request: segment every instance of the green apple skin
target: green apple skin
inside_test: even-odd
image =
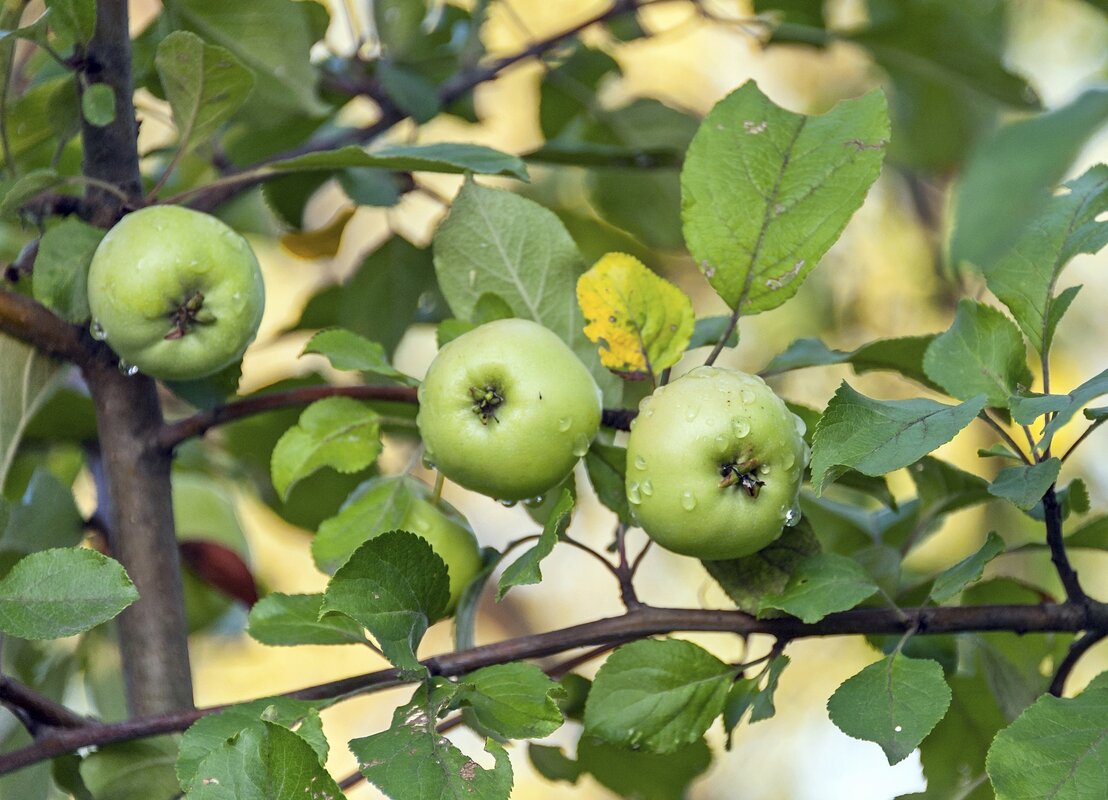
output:
[[[264,306],[264,284],[257,259],[244,238],[214,216],[177,206],[153,206],[128,214],[106,234],[94,254],[88,274],[88,295],[94,336],[104,339],[121,360],[156,378],[171,380],[192,380],[212,374],[239,360],[258,330]]]
[[[444,475],[464,487],[506,502],[538,497],[565,478],[594,439],[601,417],[601,395],[594,379],[572,350],[550,330],[530,320],[505,319],[487,323],[446,344],[435,357],[419,390],[420,408],[416,419],[426,448],[426,456]],[[492,404],[481,410],[478,400],[485,391],[494,396]]]
[[[436,504],[421,497],[414,497],[399,527],[423,538],[447,566],[450,589],[450,598],[447,610],[448,615],[453,614],[465,588],[482,570],[483,564],[479,545],[465,518],[458,511],[441,499]]]
[[[803,424],[759,377],[733,370],[702,365],[642,400],[628,440],[626,487],[633,514],[646,533],[665,549],[704,560],[734,559],[755,553],[779,537],[785,525],[799,521],[798,495],[808,452],[802,437]]]

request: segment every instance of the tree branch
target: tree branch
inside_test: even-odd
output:
[[[0,288],[0,332],[8,335],[34,347],[42,353],[82,365],[92,360],[94,352],[93,340],[78,327],[67,323],[43,305],[29,297]]]
[[[1051,553],[1051,559],[1062,583],[1067,597],[1071,602],[1081,604],[1089,602],[1079,582],[1077,574],[1070,562],[1066,551],[1062,526],[1062,511],[1057,498],[1055,488],[1052,484],[1042,499],[1044,511],[1046,531],[1046,541]]]
[[[81,715],[9,677],[0,675],[0,702],[9,707],[21,710],[25,717],[37,725],[55,728],[67,728],[71,729],[99,725],[96,721]]]
[[[1108,636],[1108,632],[1102,631],[1088,631],[1072,643],[1066,655],[1057,668],[1049,689],[1049,693],[1057,697],[1062,697],[1066,681],[1079,660],[1084,655],[1094,646]]]
[[[267,164],[309,153],[331,150],[348,145],[363,144],[373,141],[409,117],[409,113],[402,111],[388,98],[376,97],[381,114],[376,122],[366,127],[342,130],[318,138],[300,147],[289,150],[221,179],[217,185],[198,190],[187,204],[196,209],[209,211],[273,176],[258,171]],[[685,0],[615,0],[607,9],[575,25],[532,44],[516,53],[495,60],[488,64],[461,71],[445,81],[439,88],[438,99],[440,107],[446,107],[463,97],[481,84],[494,80],[507,69],[519,63],[542,55],[568,39],[595,25],[650,5]]]
[[[1021,633],[1094,631],[1108,634],[1108,608],[1092,602],[1088,606],[1070,603],[1060,604],[955,607],[928,607],[905,609],[866,608],[832,614],[813,624],[790,618],[759,619],[742,611],[641,607],[620,615],[545,633],[536,634],[431,657],[422,661],[432,675],[454,678],[485,666],[548,656],[584,647],[598,647],[678,631],[726,632],[739,635],[764,634],[785,641],[811,637],[872,634],[902,634],[914,628],[919,635],[998,631]],[[203,716],[225,709],[226,705],[49,733],[33,745],[0,756],[0,775],[86,747],[116,743],[183,730]],[[408,683],[398,670],[391,668],[289,692],[285,696],[305,700],[335,700]]]

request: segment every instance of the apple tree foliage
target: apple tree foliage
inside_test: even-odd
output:
[[[619,0],[514,54],[486,53],[487,20],[503,3],[165,0],[141,30],[111,28],[113,1],[11,0],[0,5],[0,262],[0,668],[0,795],[36,800],[334,797],[364,779],[395,800],[510,797],[513,750],[549,780],[575,783],[587,774],[620,797],[681,798],[715,758],[706,741],[773,716],[790,641],[807,636],[866,635],[876,659],[831,695],[826,714],[847,735],[879,745],[891,765],[920,750],[928,798],[1100,800],[1108,794],[1108,682],[1103,675],[1066,697],[1065,680],[1077,660],[1108,633],[1103,587],[1078,580],[1069,551],[1108,548],[1108,525],[1081,477],[1058,481],[1069,451],[1052,446],[1064,425],[1089,434],[1107,419],[1108,372],[1071,386],[1047,382],[1056,334],[1082,287],[1059,288],[1067,263],[1108,244],[1108,166],[1071,172],[1077,153],[1108,121],[1108,90],[1090,90],[1049,111],[1004,58],[1006,3],[866,0],[861,24],[835,28],[819,3],[754,0],[755,17],[730,21],[712,3],[672,0],[716,25],[739,24],[767,48],[851,46],[871,61],[880,83],[814,115],[779,107],[752,81],[722,96],[703,119],[656,97],[612,100],[620,46],[662,33],[634,0]],[[763,360],[762,376],[837,365],[900,376],[907,399],[870,398],[845,380],[820,410],[798,406],[811,452],[798,526],[748,558],[704,563],[732,609],[657,609],[639,602],[624,533],[635,524],[623,437],[639,401],[690,349],[711,359],[736,343],[740,320],[787,303],[835,243],[883,171],[952,200],[949,224],[935,225],[936,257],[949,281],[949,328],[846,348],[805,337]],[[352,378],[339,386],[313,374],[240,397],[238,364],[205,380],[165,383],[157,396],[167,418],[142,451],[173,465],[171,485],[130,481],[112,497],[126,504],[144,485],[171,496],[182,564],[151,575],[116,549],[110,503],[78,507],[79,486],[100,483],[115,446],[92,402],[111,352],[88,335],[87,268],[105,229],[129,210],[156,203],[192,205],[311,259],[333,256],[354,209],[394,207],[432,172],[466,176],[426,248],[395,232],[368,253],[346,283],[317,291],[294,327],[315,332],[305,348]],[[415,440],[415,386],[390,360],[412,323],[435,323],[440,345],[489,320],[526,318],[551,329],[583,360],[604,393],[605,425],[577,472],[526,509],[541,532],[500,553],[489,548],[454,617],[456,651],[430,656],[419,648],[427,629],[448,614],[448,566],[403,520],[428,489],[377,466],[384,435]],[[145,691],[134,663],[134,628],[114,625],[149,602],[136,587],[181,581],[192,630],[235,623],[230,606],[251,606],[246,631],[262,644],[372,647],[391,667],[337,684],[195,713],[176,700],[124,724],[118,652],[131,699]],[[564,546],[584,479],[615,516],[609,568],[628,611],[615,618],[474,648],[478,600],[542,582],[545,557]],[[313,534],[311,565],[330,578],[319,595],[257,594],[227,481]],[[392,135],[444,117],[474,123],[493,112],[474,100],[475,88],[534,58],[540,147],[518,155],[463,141]],[[987,531],[978,550],[945,570],[923,571],[908,560],[951,513],[983,504],[1036,525],[1033,540]],[[328,742],[319,712],[349,696],[399,684],[408,688],[389,725],[345,742]],[[697,319],[687,295],[656,274],[660,254],[691,260],[731,313]],[[767,635],[768,653],[742,665],[671,634],[690,629]],[[177,137],[166,146],[137,153],[131,103],[121,89],[170,116]],[[972,424],[987,424],[996,438],[971,473],[933,455]],[[305,229],[307,202],[323,189],[342,193],[346,209],[321,229]],[[592,682],[547,656],[588,646],[604,661]],[[571,171],[589,202],[571,206],[544,187]],[[991,576],[994,559],[1041,563],[1047,551],[1055,570],[1012,569],[1026,580]],[[323,37],[348,14],[366,36],[344,50]],[[354,753],[361,773],[346,778],[326,771],[334,745]],[[443,734],[461,723],[483,738],[485,754],[466,752]],[[579,737],[573,752],[538,741],[566,725]],[[885,476],[904,468],[915,496],[894,498]],[[141,186],[119,179],[126,156],[141,157]],[[358,128],[347,109],[369,102],[377,117]],[[124,149],[92,146],[100,134],[121,133]]]

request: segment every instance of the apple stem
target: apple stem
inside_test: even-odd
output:
[[[472,386],[469,390],[470,396],[474,402],[472,408],[475,414],[480,417],[482,424],[487,425],[490,418],[498,421],[495,412],[504,403],[504,398],[499,389],[491,384],[484,386]]]
[[[761,488],[766,483],[756,477],[758,464],[754,459],[735,464],[725,464],[721,466],[720,473],[722,478],[719,484],[720,488],[725,488],[738,485],[754,500],[758,497]]]

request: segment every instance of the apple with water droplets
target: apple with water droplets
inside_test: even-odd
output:
[[[540,324],[525,319],[502,319],[482,325],[445,344],[435,357],[420,387],[417,423],[426,448],[426,459],[446,476],[462,486],[500,500],[515,501],[539,497],[566,477],[586,451],[597,431],[601,416],[601,393],[587,368],[558,336]]]
[[[803,424],[760,377],[733,370],[702,365],[643,399],[627,444],[626,494],[637,522],[650,537],[665,549],[704,560],[732,559],[750,555],[779,538],[785,526],[799,521],[798,495],[808,453],[802,437]]]
[[[168,205],[147,207],[127,215],[105,235],[94,254],[88,273],[88,296],[94,336],[107,342],[125,365],[132,366],[156,378],[184,381],[208,376],[236,362],[257,333],[264,307],[264,284],[257,259],[245,239],[219,219],[191,209]]]

